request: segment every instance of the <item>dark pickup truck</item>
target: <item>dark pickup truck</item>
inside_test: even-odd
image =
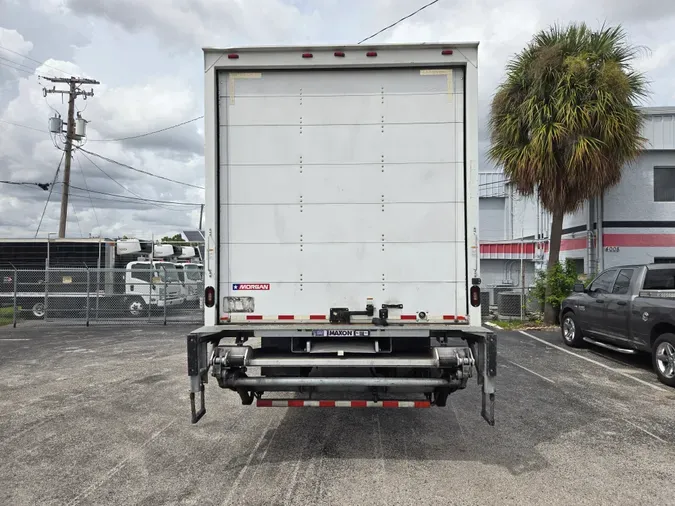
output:
[[[675,387],[675,264],[645,264],[614,267],[602,271],[586,289],[582,283],[574,285],[574,293],[562,302],[560,316],[562,337],[565,344],[572,347],[580,347],[589,343],[623,353],[631,354],[646,352],[651,354],[653,366],[659,380],[666,385]]]

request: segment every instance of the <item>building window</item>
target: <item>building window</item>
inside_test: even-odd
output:
[[[675,202],[675,167],[654,167],[654,202]]]

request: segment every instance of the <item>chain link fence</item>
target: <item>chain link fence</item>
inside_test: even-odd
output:
[[[16,326],[29,321],[62,324],[80,323],[84,325],[96,324],[151,323],[201,323],[203,319],[204,272],[201,266],[193,264],[174,264],[167,262],[136,262],[131,269],[68,268],[64,267],[32,270],[0,269],[0,325],[12,324]]]
[[[531,288],[517,288],[509,290],[501,289],[495,291],[496,318],[507,320],[514,319],[524,319],[531,315],[543,311],[541,304],[537,301]]]

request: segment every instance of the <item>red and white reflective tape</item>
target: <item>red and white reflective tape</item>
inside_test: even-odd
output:
[[[222,315],[219,321],[240,322],[274,322],[278,323],[285,322],[317,322],[329,323],[327,315],[318,314],[310,315],[298,315],[286,314],[270,315],[248,314],[234,314],[232,315]],[[419,319],[417,314],[406,314],[402,315],[388,317],[388,321],[399,321],[407,323],[416,323],[420,324],[437,323],[447,323],[451,322],[460,323],[468,323],[468,319],[466,316],[454,315],[430,316],[424,319]],[[351,324],[366,323],[370,322],[356,320]]]
[[[278,399],[257,399],[257,407],[337,407],[360,408],[430,408],[432,404],[428,401],[404,401],[390,400],[376,401],[354,400],[318,400]]]

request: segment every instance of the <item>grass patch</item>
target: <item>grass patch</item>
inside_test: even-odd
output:
[[[556,326],[552,326],[545,324],[541,319],[535,319],[533,320],[495,320],[491,322],[505,330],[538,330],[542,329],[547,330],[553,330],[559,328]]]
[[[13,307],[5,307],[0,309],[0,326],[8,325],[13,323]],[[19,308],[16,309],[19,310]]]

